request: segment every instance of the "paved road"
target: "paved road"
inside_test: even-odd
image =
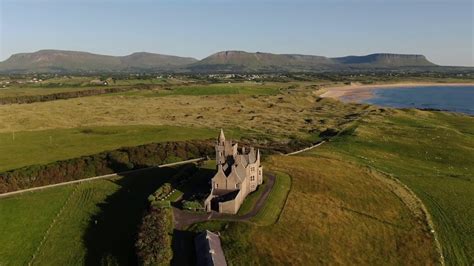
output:
[[[180,165],[188,163],[198,162],[207,160],[206,156],[200,158],[192,159],[173,163],[165,164],[154,167],[150,167],[133,170],[105,175],[88,178],[77,180],[65,182],[49,185],[21,190],[0,194],[0,198],[8,197],[11,196],[27,192],[30,192],[43,189],[61,186],[90,181],[106,178],[116,177],[122,175],[144,171],[156,168],[169,167]]]
[[[175,229],[182,230],[195,223],[210,220],[216,220],[239,221],[246,221],[250,219],[256,215],[261,210],[271,191],[275,183],[276,178],[274,174],[267,174],[267,178],[266,182],[268,182],[253,208],[249,213],[240,216],[220,213],[213,211],[209,213],[195,213],[181,210],[175,207],[173,207]]]

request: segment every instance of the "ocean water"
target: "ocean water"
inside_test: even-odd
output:
[[[436,109],[457,112],[474,115],[474,85],[472,86],[434,86],[412,87],[374,89],[374,97],[363,101],[363,102],[383,106],[401,108],[411,108],[432,109]]]

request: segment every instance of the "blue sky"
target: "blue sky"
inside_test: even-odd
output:
[[[330,56],[360,55],[378,52],[407,53],[423,54],[436,63],[446,65],[474,65],[473,52],[474,39],[473,0],[364,0],[276,1],[238,1],[222,0],[192,1],[178,0],[172,1],[76,0],[0,0],[0,60],[4,60],[14,53],[31,52],[42,49],[78,50],[111,55],[124,55],[134,52],[143,51],[194,57],[200,59],[218,51],[227,50],[263,51],[277,53],[297,53]]]

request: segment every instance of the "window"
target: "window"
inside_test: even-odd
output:
[[[251,179],[251,181],[255,181],[255,178],[252,174]]]
[[[218,189],[218,185],[219,184],[215,183],[215,188]]]

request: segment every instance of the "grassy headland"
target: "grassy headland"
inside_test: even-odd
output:
[[[389,116],[377,119],[362,119],[353,127],[351,131],[312,151],[311,154],[330,158],[336,157],[362,165],[366,165],[392,175],[410,187],[427,206],[432,216],[439,235],[446,260],[448,265],[467,264],[473,261],[474,248],[474,226],[472,218],[474,214],[474,159],[472,155],[474,150],[474,117],[440,112],[427,112],[414,110],[404,111],[392,111]]]

